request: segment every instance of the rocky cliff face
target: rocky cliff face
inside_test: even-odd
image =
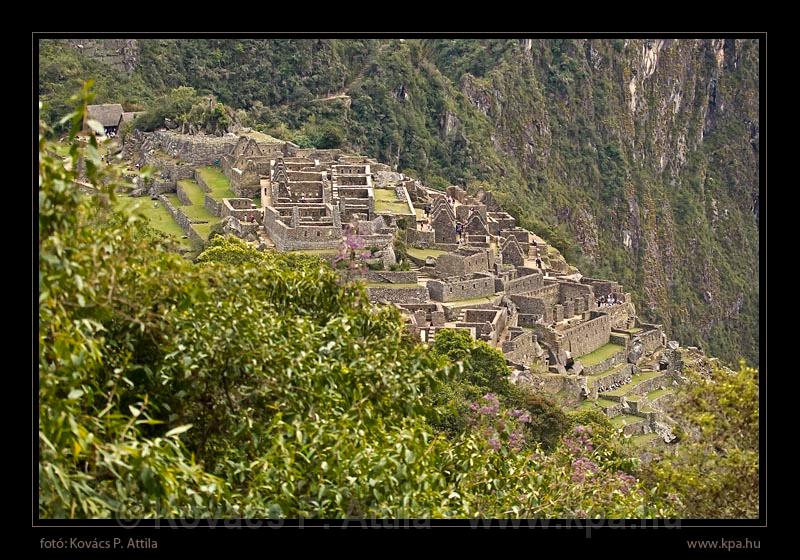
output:
[[[543,236],[586,274],[617,279],[631,290],[643,318],[663,323],[671,338],[699,346],[731,362],[741,357],[758,364],[759,274],[759,45],[757,40],[580,40],[501,40],[241,41],[216,39],[187,41],[139,40],[131,84],[147,83],[154,92],[185,84],[216,95],[226,104],[247,110],[253,126],[298,128],[311,119],[343,128],[350,148],[388,162],[439,187],[455,182],[493,191],[498,201],[529,228]],[[118,85],[120,98],[132,96],[124,82],[109,80],[109,91]],[[102,101],[115,101],[109,92]]]
[[[107,64],[121,71],[132,73],[136,68],[139,60],[140,50],[139,41],[135,39],[70,39],[66,42],[82,56]]]
[[[499,183],[500,188],[519,201],[523,215],[542,214],[525,206],[537,205],[557,219],[580,250],[581,269],[618,277],[636,290],[639,307],[654,320],[663,321],[674,337],[708,345],[711,352],[732,359],[736,354],[758,361],[758,163],[758,43],[744,40],[703,40],[551,41],[522,41],[482,76],[458,76],[461,92],[475,109],[491,119],[494,145],[518,167],[528,186]]]

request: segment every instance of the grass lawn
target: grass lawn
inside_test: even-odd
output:
[[[634,375],[630,383],[624,385],[612,391],[603,394],[610,396],[625,396],[632,392],[638,385],[645,381],[662,374],[659,372],[647,372]],[[632,397],[628,400],[639,400],[638,398]]]
[[[191,205],[181,206],[181,210],[185,213],[188,218],[193,221],[207,221],[213,224],[221,220],[219,217],[215,216],[206,209],[204,204],[205,194],[200,186],[196,182],[189,180],[180,180],[178,183],[186,194],[192,203]]]
[[[605,399],[599,398],[595,400],[587,399],[581,402],[576,408],[577,412],[595,410],[601,412],[603,411],[604,407],[610,408],[618,404],[614,401],[607,400]]]
[[[602,362],[625,349],[622,346],[610,343],[609,343],[592,352],[576,359],[578,360],[586,367],[592,366]]]
[[[153,228],[181,239],[185,234],[178,224],[175,222],[169,212],[159,200],[156,207],[155,202],[146,197],[131,197],[117,195],[116,209],[131,213],[135,212],[145,217]]]
[[[219,218],[215,218],[216,222],[203,223],[197,224],[192,224],[191,226],[204,240],[208,240],[212,227],[219,221]]]
[[[204,206],[205,194],[201,187],[193,180],[184,179],[176,182],[181,187],[188,197],[193,205]]]
[[[651,443],[651,442],[660,436],[656,433],[650,433],[648,434],[637,435],[631,437],[630,440],[634,445],[639,446],[644,446]]]
[[[211,190],[210,194],[215,200],[220,201],[224,198],[237,198],[230,187],[230,181],[222,172],[219,168],[208,166],[202,167],[197,170],[199,174]]]
[[[381,189],[375,188],[373,190],[375,201],[375,212],[389,212],[394,214],[407,215],[411,215],[412,214],[407,203],[397,198],[394,189]]]
[[[611,375],[617,373],[626,366],[625,362],[620,364],[617,364],[606,370],[600,371],[595,373],[588,376],[589,379],[600,379],[608,375]]]
[[[423,249],[419,248],[409,247],[407,250],[407,254],[413,257],[421,260],[425,260],[429,257],[435,258],[447,252],[443,251],[434,249]]]
[[[617,428],[622,428],[631,424],[642,422],[644,418],[632,415],[622,414],[610,419],[610,423]]]
[[[662,388],[651,392],[646,395],[648,401],[652,402],[661,397],[667,394],[670,394],[674,392],[672,388]]]

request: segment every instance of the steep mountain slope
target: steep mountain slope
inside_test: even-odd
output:
[[[103,77],[95,47],[89,58],[67,43],[47,42],[40,58],[40,97],[53,106],[63,103],[64,90],[80,77],[96,77],[101,85],[99,100],[145,104],[171,88],[186,84],[245,111],[246,123],[267,129],[297,130],[307,123],[333,123],[344,129],[349,146],[421,176],[433,187],[462,182],[469,188],[488,187],[521,222],[550,241],[587,274],[616,278],[631,289],[643,317],[664,323],[669,334],[687,344],[698,344],[730,362],[742,357],[758,364],[759,68],[757,40],[335,40],[214,40],[141,40],[125,47],[137,66],[129,74],[113,68]]]

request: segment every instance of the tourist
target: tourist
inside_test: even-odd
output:
[[[566,362],[565,367],[568,369],[572,368],[574,364],[574,360],[571,355],[571,351],[565,351],[566,358]]]
[[[537,257],[536,260],[537,269],[542,270],[542,261],[540,257]]]

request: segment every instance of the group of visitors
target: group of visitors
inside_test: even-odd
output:
[[[607,295],[599,297],[597,301],[598,307],[606,307],[614,305],[621,302],[612,294]]]

